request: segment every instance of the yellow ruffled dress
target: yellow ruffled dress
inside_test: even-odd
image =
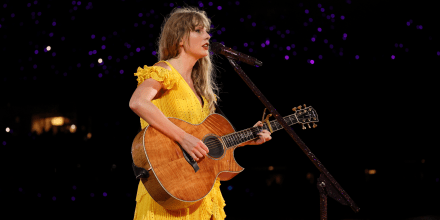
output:
[[[166,92],[159,98],[151,102],[162,111],[166,117],[172,117],[181,119],[193,124],[200,124],[209,114],[209,108],[206,104],[202,107],[198,99],[192,90],[180,74],[172,65],[165,61],[159,61],[165,63],[171,67],[171,71],[159,66],[144,66],[144,68],[139,67],[137,71],[134,75],[137,76],[138,85],[148,78],[152,78],[163,83]],[[136,205],[134,217],[135,220],[175,220],[179,219],[204,220],[208,220],[212,217],[217,220],[226,218],[224,210],[225,202],[220,190],[220,181],[218,177],[212,190],[201,202],[182,210],[166,210],[151,198],[141,181],[139,182],[136,200]],[[141,118],[140,120],[142,129],[149,124]],[[206,99],[202,95],[203,103],[207,103]]]

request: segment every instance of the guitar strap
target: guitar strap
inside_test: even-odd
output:
[[[137,180],[140,180],[142,178],[148,178],[149,176],[149,172],[143,168],[141,167],[137,167],[133,161],[132,165],[132,169],[133,167],[134,174]],[[223,116],[227,119],[223,112],[221,110],[218,106],[219,105],[215,105],[216,108],[215,113],[217,113]],[[143,129],[141,128],[140,128],[139,132]]]

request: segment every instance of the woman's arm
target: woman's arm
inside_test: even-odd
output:
[[[197,138],[185,132],[185,131],[174,124],[150,101],[153,99],[162,88],[162,84],[154,79],[149,78],[139,85],[133,94],[130,100],[129,105],[133,112],[134,112],[148,123],[171,139],[178,142],[196,161],[208,153],[209,151],[205,144]]]

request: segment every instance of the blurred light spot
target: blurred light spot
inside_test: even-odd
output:
[[[263,47],[267,46],[263,43],[261,45],[261,47],[265,48]]]
[[[200,2],[199,5],[199,7],[203,7],[204,5],[204,4]]]
[[[274,167],[273,166],[269,166],[268,169],[269,171],[273,171],[274,169]]]
[[[324,12],[326,10],[323,8],[321,8],[321,12]]]
[[[313,18],[309,18],[309,22],[313,22]]]
[[[247,18],[250,19],[251,19],[252,16],[251,15],[247,15]]]
[[[297,52],[295,51],[294,50],[292,54],[295,56],[297,55]]]
[[[310,60],[310,64],[314,64],[314,60]]]
[[[331,44],[329,45],[330,49],[333,49],[333,45]]]
[[[91,35],[91,38],[94,39],[95,37],[95,35]]]
[[[62,126],[64,123],[64,118],[62,117],[53,117],[51,120],[51,124],[54,126]]]
[[[359,59],[359,55],[357,55],[356,54],[355,59]]]
[[[99,73],[98,76],[100,78],[102,78],[102,73]]]
[[[69,129],[71,133],[75,133],[77,129],[76,125],[72,124],[70,127],[70,129]],[[76,186],[74,186],[74,189],[76,189]]]
[[[104,50],[106,48],[105,44],[104,46],[103,44],[101,48]]]
[[[211,2],[208,3],[209,6],[213,6],[213,3]]]
[[[241,3],[238,1],[236,1],[235,4],[238,5]]]
[[[347,34],[345,33],[344,32],[343,37],[347,37]]]
[[[344,20],[345,18],[345,16],[343,15],[341,15],[341,20]]]
[[[248,43],[244,43],[244,46],[247,47],[248,45]]]
[[[305,13],[308,14],[309,12],[309,10],[307,9],[305,9]]]
[[[399,44],[399,47],[402,48],[403,46],[403,44]]]
[[[169,5],[170,7],[174,7],[174,3],[170,3]]]
[[[34,53],[37,54],[38,54],[38,50],[35,50]]]
[[[88,133],[87,134],[87,138],[90,139],[91,139],[92,135],[90,132]]]
[[[319,26],[317,30],[319,31],[317,32],[319,32],[323,31],[322,30]]]
[[[254,22],[252,22],[252,26],[255,27],[256,25],[256,23]]]
[[[303,25],[306,26],[309,24],[306,22],[304,22]]]
[[[267,45],[271,44],[270,43],[269,39],[268,41],[267,39],[265,43],[267,44],[265,45]]]
[[[6,127],[6,132],[9,133],[10,132],[10,128],[8,127]]]
[[[136,48],[136,52],[140,52],[141,49],[140,48]]]
[[[7,143],[5,142],[7,141],[4,141],[2,143],[4,147]]]
[[[249,52],[253,52],[253,49],[251,48],[249,48]]]
[[[56,26],[56,22],[52,22],[52,26]]]
[[[410,22],[409,21],[406,23],[408,27],[409,25],[410,27]]]
[[[94,50],[92,51],[94,55],[95,54],[97,53],[97,50]]]
[[[290,48],[292,47],[288,46],[287,45],[286,50],[290,50],[289,51],[292,49]]]
[[[102,41],[105,41],[106,39],[106,37],[104,35],[102,38]]]
[[[319,55],[318,58],[321,59],[322,59],[322,55]]]
[[[228,186],[228,190],[230,191],[234,188],[232,186]]]
[[[285,60],[289,60],[289,56],[287,55],[285,55]]]
[[[244,22],[244,19],[242,18],[240,18],[240,22]]]
[[[391,59],[395,60],[393,59],[395,59],[395,55],[391,55]]]
[[[124,70],[120,70],[120,74],[123,74],[124,72]]]
[[[53,201],[56,201],[56,197],[54,195],[52,198]]]
[[[102,58],[99,58],[98,61],[98,63],[102,63],[103,62]]]
[[[103,196],[106,197],[107,197],[107,193],[105,192],[103,192]]]
[[[306,47],[304,47],[304,51],[307,51],[309,49]]]
[[[312,42],[315,42],[315,38],[313,36],[311,39]]]
[[[217,7],[218,10],[222,10],[222,7],[220,6]]]

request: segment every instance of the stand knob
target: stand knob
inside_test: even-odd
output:
[[[314,122],[313,124],[313,128],[316,128],[317,126]]]
[[[298,109],[301,109],[302,108],[301,104],[299,107],[298,105]]]
[[[302,125],[302,129],[305,130],[306,128],[303,123]]]
[[[296,111],[298,109],[295,107],[291,110]]]
[[[310,124],[307,124],[310,130],[310,127],[311,129]]]

